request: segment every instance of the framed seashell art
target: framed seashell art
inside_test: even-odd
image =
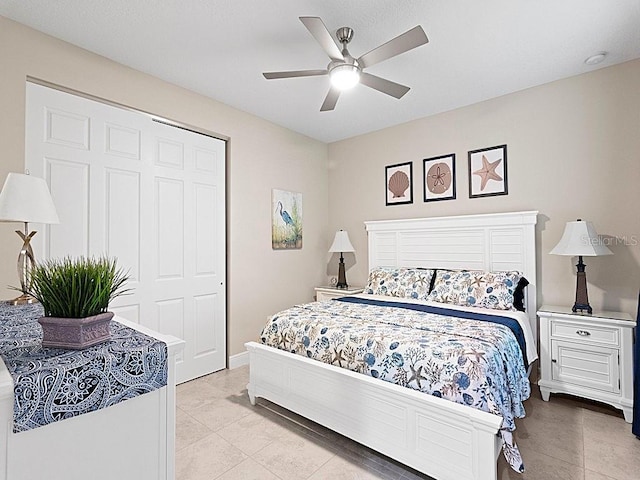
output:
[[[390,205],[409,204],[413,203],[412,180],[412,161],[404,163],[386,166],[385,170],[386,206]]]
[[[426,159],[423,160],[423,189],[425,202],[454,199],[456,198],[455,171],[455,153]]]

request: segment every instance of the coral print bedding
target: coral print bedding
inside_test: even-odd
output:
[[[471,309],[458,307],[450,310],[442,310],[443,305],[371,295],[364,295],[296,306],[273,316],[264,328],[260,338],[264,344],[367,375],[501,416],[503,420],[501,431],[504,455],[515,471],[523,471],[522,459],[512,437],[515,426],[514,419],[525,415],[523,403],[531,394],[525,363],[535,360],[535,348],[528,345],[530,330],[515,332],[501,318],[522,312],[496,312],[497,324],[489,318],[496,315],[476,315],[479,319],[467,314]]]

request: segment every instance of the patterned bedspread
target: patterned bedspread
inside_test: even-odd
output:
[[[105,343],[77,351],[41,347],[42,330],[36,319],[42,315],[42,305],[11,306],[6,303],[0,303],[0,353],[14,381],[14,432],[21,432],[112,405],[167,385],[167,345],[161,341],[114,321],[111,322],[112,340]]]
[[[515,471],[524,471],[520,453],[512,438],[516,418],[525,416],[523,401],[530,396],[530,387],[521,349],[512,331],[505,325],[455,317],[457,311],[451,310],[451,315],[440,315],[391,306],[366,304],[330,300],[297,306],[273,315],[263,330],[261,339],[264,344],[351,370],[501,416],[503,420],[501,432],[505,457]]]

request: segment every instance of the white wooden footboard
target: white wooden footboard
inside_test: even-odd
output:
[[[253,405],[257,397],[262,397],[314,421],[438,480],[496,480],[497,460],[501,445],[497,433],[502,422],[501,417],[460,405],[386,382],[250,341],[246,345],[250,359],[250,381],[247,392]]]
[[[13,433],[13,381],[4,364],[0,359],[0,480],[54,479],[83,480],[90,478],[94,480],[128,479],[145,480],[173,480],[175,475],[175,362],[184,346],[184,341],[172,336],[161,334],[118,317],[119,322],[163,341],[168,345],[168,375],[167,386],[106,408],[20,433]]]

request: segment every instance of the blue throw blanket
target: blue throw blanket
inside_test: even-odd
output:
[[[114,321],[111,322],[112,340],[79,351],[42,347],[42,328],[36,320],[43,315],[41,305],[12,306],[7,303],[0,303],[0,353],[14,381],[14,432],[21,432],[106,407],[157,389],[167,385],[167,345],[161,341]]]

